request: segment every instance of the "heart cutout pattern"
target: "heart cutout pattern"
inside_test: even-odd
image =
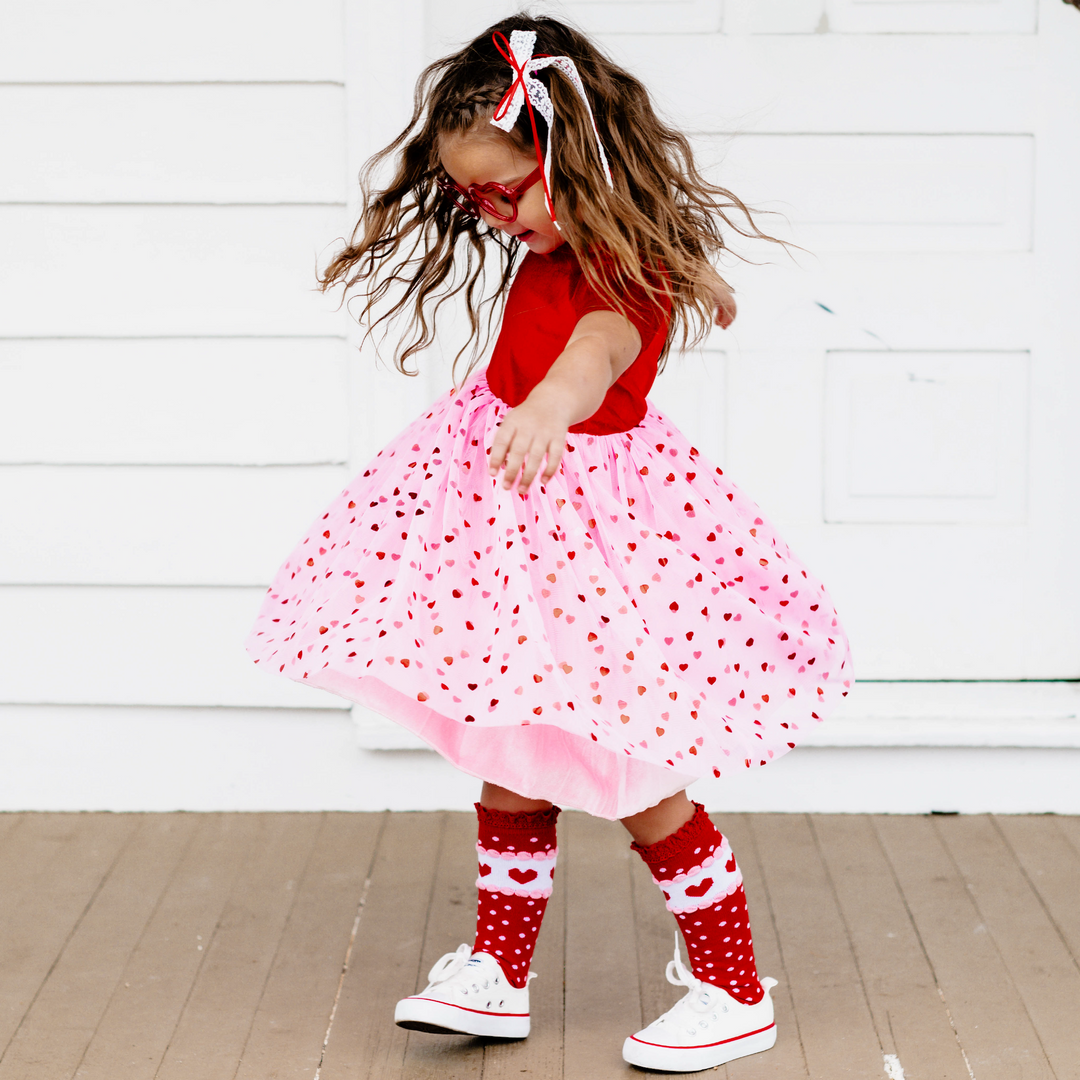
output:
[[[696,885],[688,886],[684,890],[686,895],[690,897],[698,898],[706,894],[713,885],[714,881],[711,877],[707,877]]]

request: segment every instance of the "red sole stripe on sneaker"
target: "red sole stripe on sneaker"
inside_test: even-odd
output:
[[[426,1001],[457,1009],[463,1012],[479,1015],[502,1017],[516,1017],[521,1018],[528,1017],[530,1013],[516,1013],[489,1011],[468,1008],[451,1003],[427,998],[420,995],[417,995],[408,1000]]]
[[[767,1031],[775,1027],[775,1022],[762,1028],[727,1039],[712,1043],[689,1046],[672,1047],[667,1044],[652,1043],[639,1038],[635,1035],[631,1036],[632,1040],[648,1046],[654,1046],[664,1049],[693,1050],[703,1049],[735,1042]]]

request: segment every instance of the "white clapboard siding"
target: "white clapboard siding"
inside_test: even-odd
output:
[[[725,0],[723,7],[723,32],[730,35],[765,34],[805,34],[825,31],[826,25],[824,0],[773,0],[769,3],[762,3],[758,0]]]
[[[343,211],[323,206],[0,206],[0,234],[6,239],[0,250],[0,336],[54,336],[319,335],[342,332],[344,322],[332,314],[337,301],[314,293],[317,259],[342,233]]]
[[[1038,318],[1038,269],[1029,253],[939,253],[927,258],[918,253],[883,255],[834,254],[823,260],[795,250],[790,259],[782,252],[756,251],[772,264],[738,266],[729,275],[736,286],[739,315],[727,339],[742,350],[775,347],[836,349],[973,350],[1024,350],[1030,346]]]
[[[5,166],[0,172],[0,202],[209,203],[343,203],[345,199],[344,90],[338,85],[214,85],[0,86],[0,145],[4,146]]]
[[[806,349],[805,343],[800,347],[793,346],[770,351],[732,351],[727,364],[728,408],[727,412],[728,450],[720,463],[730,479],[749,494],[785,536],[790,524],[812,525],[820,522],[822,498],[819,452],[823,436],[821,412],[817,402],[821,385],[822,353]]]
[[[361,809],[363,755],[357,749],[348,710],[258,709],[0,705],[0,738],[5,750],[0,762],[0,809],[71,811],[196,811]],[[47,762],[49,785],[41,783],[41,762]]]
[[[717,162],[708,173],[750,205],[789,217],[792,230],[781,224],[781,234],[819,254],[847,251],[864,252],[1025,251],[1031,248],[1034,142],[1030,136],[990,135],[746,135],[733,137],[700,136],[695,140],[704,162]]]
[[[5,5],[0,43],[0,78],[9,82],[327,81],[341,81],[344,75],[341,45],[341,0],[189,0],[182,4],[148,3],[143,0],[37,0],[33,3]]]
[[[917,657],[919,679],[1055,679],[1080,677],[1080,643],[1074,627],[1062,620],[1059,633],[1048,635],[1039,624],[1037,637],[1017,633],[1017,627],[1032,626],[1044,617],[1043,592],[1056,596],[1052,582],[1043,590],[1031,586],[1032,560],[1038,560],[1036,531],[1020,526],[911,525],[895,526],[844,524],[810,527],[784,522],[784,539],[827,585],[853,644],[855,677],[876,680],[911,678],[912,656]]]
[[[1029,353],[880,353],[830,353],[825,374],[824,510],[826,522],[919,522],[1024,524],[1028,507]]]
[[[341,709],[341,698],[259,670],[242,648],[265,592],[263,588],[196,588],[89,586],[0,586],[0,703],[227,706]]]
[[[563,0],[562,5],[569,17],[589,33],[599,34],[648,33],[658,34],[671,33],[697,34],[716,33],[721,29],[723,0],[640,0],[630,3],[619,0]]]
[[[1035,32],[1037,20],[1037,0],[818,0],[823,3],[829,30],[844,33],[892,33],[923,34],[994,33],[1031,34]]]
[[[30,466],[0,466],[0,503],[4,508],[4,524],[0,526],[0,584],[266,585],[299,538],[348,481],[348,471],[340,466],[254,468],[170,466]]]
[[[98,340],[77,338],[0,341],[0,463],[154,464],[227,464],[246,465],[343,463],[348,457],[347,362],[352,349],[337,338],[199,338]]]
[[[632,0],[558,0],[545,6],[545,12],[567,19],[589,34],[602,35],[634,33],[660,34],[665,33],[699,34],[718,33],[721,28],[724,0]],[[524,6],[516,0],[465,0],[453,5],[428,0],[425,6],[425,27],[426,51],[431,58],[441,56],[469,41],[487,26],[521,10]]]
[[[621,35],[610,40],[617,57],[642,79],[665,111],[688,130],[702,132],[841,133],[977,133],[1029,132],[1038,115],[1038,39],[996,36],[870,36],[831,34],[735,37],[703,34],[699,35]]]
[[[727,457],[726,427],[727,405],[727,358],[723,352],[710,348],[682,354],[673,350],[649,395],[649,399],[683,431],[707,459],[719,464]]]

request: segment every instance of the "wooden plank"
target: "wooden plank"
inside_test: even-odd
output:
[[[4,871],[4,854],[6,846],[10,841],[11,837],[16,834],[19,828],[28,816],[24,813],[14,812],[0,812],[0,880],[11,880]]]
[[[882,1051],[846,927],[814,839],[808,818],[803,815],[763,815],[754,817],[751,824],[775,918],[810,1077],[865,1077],[881,1075]]]
[[[1056,819],[1056,824],[1064,836],[1068,839],[1074,850],[1080,853],[1080,816],[1062,816]]]
[[[152,1080],[172,1039],[194,983],[197,979],[236,878],[252,860],[257,846],[264,842],[268,827],[265,818],[248,814],[214,814],[195,817],[196,832],[126,966],[75,1075],[80,1080],[113,1080],[121,1070],[131,1080]]]
[[[307,869],[296,887],[297,896],[246,1041],[234,1080],[311,1080],[319,1066],[330,1015],[378,837],[386,819],[384,814],[336,814],[325,815]]]
[[[1027,1080],[1048,1080],[1053,1075],[1016,987],[960,873],[941,840],[935,820],[928,817],[874,817],[873,823],[893,870],[951,1016],[970,1067],[978,1080],[1003,1080],[1021,1075]]]
[[[0,1062],[0,1080],[50,1080],[73,1075],[115,990],[125,966],[195,830],[196,822],[191,816],[159,815],[138,817],[138,826],[47,975]]]
[[[917,932],[868,818],[862,815],[814,815],[812,826],[846,926],[883,1052],[897,1056],[906,1076],[933,1077],[943,1080],[968,1080],[969,1074]]]
[[[339,338],[182,339],[26,340],[4,342],[0,362],[0,462],[13,463],[264,465],[340,463],[348,458],[348,419],[346,405],[348,345]],[[289,420],[283,424],[278,410],[287,387]]]
[[[626,834],[618,824],[570,812],[562,818],[568,848],[563,877],[567,894],[566,937],[564,1077],[568,1080],[602,1080],[627,1074],[620,1054],[624,1039],[643,1025],[639,987],[629,860],[632,855]]]
[[[759,977],[771,976],[779,981],[772,993],[778,1042],[768,1052],[730,1063],[726,1066],[729,1080],[806,1080],[810,1075],[803,1046],[799,1018],[795,1012],[791,980],[787,972],[784,944],[778,936],[776,918],[758,854],[756,838],[750,824],[757,819],[751,814],[712,815],[714,822],[728,838],[743,874]]]
[[[0,71],[11,82],[341,80],[343,76],[341,41],[341,10],[339,0],[315,0],[300,7],[282,0],[261,3],[256,0],[193,0],[181,10],[128,0],[102,0],[90,7],[75,0],[46,0],[27,9],[10,11],[0,43]]]
[[[1080,972],[1075,958],[1067,953],[1059,933],[991,818],[982,815],[942,818],[936,825],[945,845],[962,874],[968,890],[1024,1004],[1056,1080],[1080,1079],[1080,1031],[1075,1023],[1080,996]],[[1080,876],[1074,865],[1073,896],[1080,894]]]
[[[342,209],[323,206],[0,206],[0,227],[7,241],[0,253],[0,284],[7,298],[0,316],[0,337],[337,335],[344,331],[347,316],[335,310],[338,301],[314,292],[316,258],[347,227]],[[29,284],[29,277],[63,278],[81,281],[60,305]]]
[[[1080,906],[1076,901],[1080,867],[1080,819],[1072,817],[1008,815],[996,817],[995,822],[1045,909],[1074,960],[1080,960]],[[1070,843],[1070,832],[1075,840]]]
[[[347,483],[350,470],[338,465],[258,468],[185,466],[39,466],[0,466],[0,502],[21,526],[0,536],[0,582],[7,584],[175,585],[259,585],[271,578],[297,541]],[[68,527],[72,519],[80,522],[77,531]]]
[[[297,897],[297,884],[310,860],[321,822],[319,815],[265,815],[261,820],[263,827],[247,863],[242,868],[205,951],[206,955],[155,1077],[161,1080],[184,1080],[194,1074],[216,1076],[234,1074],[263,993],[270,968]]]
[[[0,924],[5,928],[0,938],[0,1056],[6,1050],[54,964],[137,827],[137,819],[130,816],[91,814],[83,815],[31,815],[3,851],[5,868],[17,868],[16,874],[4,876],[4,887],[0,892]]]
[[[258,670],[242,647],[264,593],[264,588],[62,587],[0,586],[0,605],[7,617],[0,622],[0,693],[6,703],[241,706],[261,706],[341,709],[341,698]],[[52,657],[33,643],[49,637],[56,655],[65,655],[65,678],[57,681]]]
[[[475,814],[463,813],[443,814],[443,826],[420,959],[421,990],[428,971],[446,953],[455,951],[459,943],[473,944],[476,920],[476,845],[477,827]],[[458,1080],[478,1080],[484,1072],[485,1040],[463,1035],[449,1036],[408,1030],[402,1072],[410,1080],[437,1080],[450,1076]]]
[[[378,845],[349,970],[344,980],[321,1071],[321,1080],[364,1080],[368,1077],[389,1080],[401,1078],[408,1034],[392,1022],[396,1001],[424,987],[427,968],[422,969],[421,957],[444,821],[442,816],[406,813],[390,815]]]
[[[565,957],[567,889],[565,863],[569,856],[568,827],[563,816],[558,827],[558,857],[553,894],[548,904],[531,966],[537,977],[530,985],[531,1032],[527,1040],[516,1042],[490,1042],[485,1046],[483,1080],[521,1080],[523,1073],[547,1080],[562,1080],[563,1072]]]
[[[674,988],[666,980],[666,965],[672,959],[676,934],[684,963],[687,958],[687,951],[674,916],[667,911],[662,893],[655,884],[645,863],[634,853],[630,859],[630,872],[635,933],[638,983],[641,1002],[642,1025],[649,1024],[674,1004],[684,992],[681,988]]]
[[[65,203],[340,203],[345,201],[344,94],[340,85],[292,85],[46,86],[0,86],[0,140],[10,150],[9,164],[0,177],[0,202]]]

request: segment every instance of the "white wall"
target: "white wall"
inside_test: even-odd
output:
[[[266,583],[295,538],[349,474],[446,384],[445,365],[409,381],[359,355],[348,318],[312,291],[315,265],[349,226],[354,172],[401,127],[419,66],[514,6],[495,2],[217,0],[172,7],[119,0],[48,0],[7,11],[0,49],[0,413],[0,809],[286,809],[468,806],[476,785],[396,734],[397,730],[332,698],[256,672],[240,646]],[[699,131],[752,130],[730,153],[730,169],[761,182],[760,197],[792,200],[828,265],[855,265],[877,325],[934,326],[937,337],[898,330],[900,347],[1025,350],[1047,300],[1020,283],[973,325],[938,305],[960,275],[982,297],[1031,244],[1032,219],[1013,193],[1040,159],[1039,206],[1075,231],[1076,217],[1064,195],[1080,167],[1080,154],[1040,146],[1043,94],[1071,117],[1080,114],[1078,81],[1042,86],[1034,46],[1080,60],[1080,15],[1055,0],[870,5],[844,0],[619,3],[581,0],[564,6],[637,70],[653,71],[659,96]],[[882,810],[1080,810],[1080,724],[1074,683],[1080,658],[1067,653],[1044,683],[929,683],[965,674],[954,660],[915,681],[867,683],[816,745],[731,787],[703,789],[715,808]],[[660,387],[681,423],[790,523],[804,553],[818,545],[802,507],[808,488],[763,457],[750,410],[818,390],[803,378],[828,348],[809,314],[787,318],[791,354],[761,352],[748,375],[754,328],[786,312],[807,287],[775,289],[764,268],[743,275],[742,340],[711,343],[708,392],[690,368]],[[957,193],[925,248],[934,177],[940,169],[996,176],[1005,199],[992,216]],[[912,630],[885,641],[889,611],[851,596],[867,651],[881,647],[880,679],[897,679],[889,660]],[[892,156],[924,183],[898,225],[872,182]],[[860,96],[887,65],[919,65],[932,93]],[[1047,481],[1067,510],[1049,522],[1046,544],[1066,550],[1077,518],[1076,489]],[[889,308],[894,273],[878,251],[909,261],[922,292],[908,295],[902,321]],[[793,72],[812,45],[831,78],[800,84]],[[843,339],[846,351],[870,348],[858,313]],[[842,107],[849,129],[831,135],[821,116]],[[975,645],[972,671],[981,679],[992,648]],[[667,55],[688,58],[677,78],[660,64]],[[942,123],[964,136],[945,145],[937,136]],[[978,127],[989,109],[998,117],[991,132]],[[836,190],[836,161],[852,187]],[[1075,335],[1060,348],[1076,363]],[[857,221],[836,213],[857,203]]]

